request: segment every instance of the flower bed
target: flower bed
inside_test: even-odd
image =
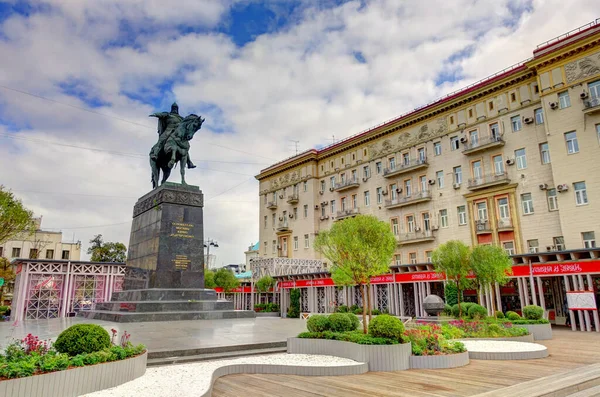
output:
[[[529,331],[522,327],[514,327],[512,323],[494,320],[484,321],[477,321],[453,320],[441,326],[441,333],[448,339],[479,338],[503,338],[518,337],[528,335]]]
[[[264,313],[262,312],[271,313],[276,313],[280,312],[280,306],[277,304],[271,303],[267,303],[265,304],[255,304],[254,307],[254,311],[258,313]]]

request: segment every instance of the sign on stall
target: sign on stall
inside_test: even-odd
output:
[[[569,310],[597,310],[595,295],[593,291],[568,291],[567,294],[567,303]]]

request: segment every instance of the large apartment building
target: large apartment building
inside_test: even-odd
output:
[[[283,257],[305,259],[320,259],[313,248],[314,236],[337,221],[358,214],[370,214],[388,223],[399,241],[393,264],[428,263],[433,249],[448,240],[459,239],[469,244],[499,244],[510,254],[596,247],[596,236],[600,237],[600,23],[597,21],[537,46],[532,58],[503,70],[485,79],[395,119],[319,150],[310,150],[266,168],[258,174],[260,201],[260,257]]]

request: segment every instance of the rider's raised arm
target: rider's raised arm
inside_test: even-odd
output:
[[[170,114],[167,112],[157,112],[150,115],[148,116],[150,117],[154,117],[161,118],[166,117]]]

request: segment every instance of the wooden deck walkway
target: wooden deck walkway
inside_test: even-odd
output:
[[[215,383],[212,396],[217,397],[236,397],[240,396],[265,397],[282,396],[289,397],[330,396],[334,397],[361,396],[404,396],[408,397],[453,396],[469,396],[562,372],[586,365],[600,362],[600,333],[575,332],[562,328],[554,329],[554,339],[541,343],[548,347],[550,355],[547,359],[520,361],[496,361],[472,360],[469,366],[444,370],[413,370],[393,372],[373,372],[361,375],[333,377],[309,377],[278,375],[232,375],[221,378]]]

